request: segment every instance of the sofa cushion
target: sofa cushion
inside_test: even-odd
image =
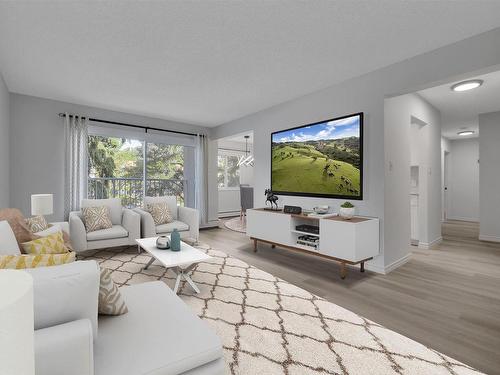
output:
[[[69,249],[65,245],[62,231],[58,231],[58,232],[22,244],[22,248],[26,254],[59,254],[68,253]]]
[[[44,216],[42,215],[37,215],[26,219],[26,225],[27,223],[29,229],[34,233],[38,232],[43,231],[49,228],[49,226]]]
[[[34,326],[36,330],[81,319],[89,319],[92,325],[94,340],[97,336],[97,319],[99,284],[100,280],[98,264],[94,261],[79,261],[64,265],[25,270],[32,275],[34,280]]]
[[[120,198],[110,198],[108,199],[83,199],[81,204],[81,208],[88,207],[105,206],[109,207],[112,224],[116,225],[121,224],[122,220],[122,207]]]
[[[82,207],[82,214],[83,220],[85,227],[87,233],[93,232],[99,230],[112,228],[113,224],[110,215],[110,208],[107,206],[97,206],[95,207]]]
[[[104,315],[121,315],[127,313],[128,309],[120,292],[118,288],[112,279],[112,273],[109,269],[103,268],[100,272],[100,288],[99,292],[98,313]]]
[[[163,224],[156,226],[156,230],[157,234],[167,233],[171,233],[175,227],[179,232],[184,231],[188,231],[190,226],[180,221],[175,220],[175,221],[165,224]]]
[[[128,314],[117,316],[101,316],[99,320],[99,336],[95,343],[94,349],[95,361],[95,375],[126,375],[149,374],[159,375],[180,374],[222,357],[222,345],[216,334],[208,325],[195,315],[189,307],[162,282],[150,282],[120,288],[129,310]]]
[[[0,210],[0,221],[5,220],[8,222],[14,234],[19,245],[24,242],[30,241],[37,238],[30,230],[27,225],[24,217],[20,210],[13,208],[4,208]]]
[[[87,233],[87,240],[90,241],[102,240],[119,238],[128,237],[128,231],[124,229],[121,225],[113,225],[111,228],[98,230],[96,231]]]
[[[165,202],[168,206],[173,220],[177,220],[178,216],[177,200],[175,196],[170,196],[152,197],[146,196],[144,199],[145,208],[148,204],[161,203]]]
[[[168,205],[166,202],[147,204],[146,209],[151,215],[155,224],[155,225],[159,225],[169,223],[173,221],[172,213],[171,213]]]
[[[20,255],[21,253],[16,238],[12,229],[8,222],[5,220],[0,221],[0,255]]]
[[[0,269],[27,269],[60,265],[70,263],[75,261],[75,252],[67,252],[62,254],[31,254],[9,255],[0,255]]]

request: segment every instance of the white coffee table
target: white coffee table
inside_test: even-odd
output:
[[[136,239],[138,246],[139,254],[143,250],[150,254],[152,258],[147,264],[144,269],[146,269],[156,260],[168,269],[172,268],[176,274],[176,279],[173,291],[177,293],[179,288],[181,279],[184,279],[193,289],[196,293],[200,293],[199,289],[192,279],[190,278],[189,274],[198,263],[208,260],[212,257],[201,251],[181,241],[181,251],[161,250],[156,248],[156,241],[158,237],[149,237],[151,238]]]

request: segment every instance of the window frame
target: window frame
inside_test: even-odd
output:
[[[239,159],[243,156],[245,156],[245,151],[234,150],[218,149],[217,160],[217,165],[219,165],[219,157],[223,156],[226,161],[224,167],[224,186],[220,187],[218,182],[217,185],[219,191],[234,191],[240,189],[240,176],[238,172],[238,176],[238,186],[228,186],[228,163],[227,161],[229,156],[235,156]],[[219,175],[219,170],[217,176],[217,182]],[[238,170],[239,172],[240,167],[238,165]]]
[[[151,130],[147,131],[139,131],[111,125],[107,126],[95,125],[91,122],[88,127],[88,136],[97,136],[115,138],[123,138],[136,140],[142,142],[143,156],[143,169],[142,178],[143,200],[146,193],[146,182],[148,178],[147,169],[147,149],[148,143],[152,143],[168,145],[176,145],[183,146],[186,154],[186,149],[191,148],[196,153],[196,137],[188,135],[182,135],[166,133]],[[186,185],[184,188],[184,205],[189,202],[194,206],[194,197],[188,197],[188,190],[193,190],[193,186],[190,189],[189,185],[194,185],[196,181],[192,181],[186,177],[186,169],[184,169],[184,180]],[[86,186],[90,177],[86,172]],[[186,168],[186,162],[183,167]],[[191,167],[195,168],[195,164]]]

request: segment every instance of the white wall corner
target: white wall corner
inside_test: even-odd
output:
[[[419,242],[418,247],[422,249],[430,249],[437,245],[441,243],[443,239],[442,237],[439,237],[428,243],[423,242]]]
[[[384,266],[377,264],[368,262],[365,266],[365,269],[373,272],[385,275],[398,268],[406,263],[410,260],[412,254],[408,252],[408,254],[386,266]]]

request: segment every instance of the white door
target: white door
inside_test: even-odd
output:
[[[444,210],[443,215],[443,220],[447,220],[447,213],[449,210],[449,203],[450,205],[449,198],[449,163],[450,153],[445,151],[444,156],[444,174],[443,172],[444,178],[444,183],[443,190],[444,188],[443,197],[443,206]]]

